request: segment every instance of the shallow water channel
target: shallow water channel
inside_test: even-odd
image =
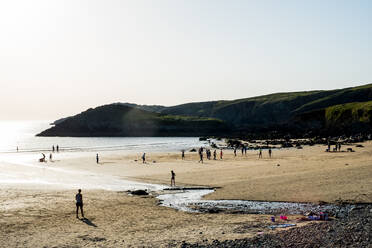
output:
[[[162,194],[157,197],[160,201],[160,205],[163,206],[173,208],[181,211],[192,212],[202,212],[215,213],[219,212],[236,213],[259,214],[268,214],[272,215],[279,214],[298,214],[302,215],[309,212],[317,213],[321,212],[325,212],[337,215],[337,213],[348,211],[355,207],[352,205],[343,205],[327,204],[321,205],[310,203],[277,202],[263,201],[231,200],[203,200],[202,197],[215,191],[212,189],[192,189],[182,189],[176,190],[172,189],[163,191],[167,193]]]

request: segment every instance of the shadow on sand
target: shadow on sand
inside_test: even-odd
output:
[[[81,218],[80,220],[86,224],[90,226],[97,227],[97,225],[96,225],[88,219],[86,218]]]

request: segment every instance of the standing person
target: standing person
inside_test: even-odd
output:
[[[241,149],[242,157],[244,154],[244,150],[245,146],[243,145]]]
[[[84,220],[85,216],[84,218],[83,207],[83,197],[81,193],[81,189],[79,189],[78,192],[75,197],[76,201],[76,218],[80,218],[78,216],[78,211],[80,207],[82,217]]]
[[[220,158],[222,161],[223,157],[223,152],[221,148],[220,153]]]
[[[339,145],[339,151],[341,151],[341,143],[339,143],[338,147]]]
[[[236,154],[237,150],[236,147],[234,147],[234,155],[236,158]]]
[[[97,152],[96,157],[96,163],[99,164],[99,156]]]
[[[246,157],[247,152],[247,148],[248,147],[244,146],[244,151]]]
[[[216,160],[216,154],[217,156],[216,151],[217,150],[214,150],[213,155],[213,159]]]
[[[272,155],[272,151],[271,148],[269,148],[268,152],[269,154],[270,159]]]
[[[16,148],[17,153],[19,150],[18,145]]]
[[[262,149],[260,147],[259,152],[259,158],[262,158]]]
[[[186,159],[185,158],[185,152],[186,151],[182,150],[182,160]]]
[[[146,163],[146,160],[145,162],[146,158],[146,153],[143,153],[142,158],[143,163]]]
[[[172,169],[171,172],[171,187],[174,186],[175,186],[175,177],[176,175]]]
[[[202,146],[199,150],[199,158],[200,156],[199,164],[200,162],[203,163],[203,151]]]
[[[50,153],[49,158],[49,159],[52,163],[52,153]]]
[[[59,145],[57,143],[56,150],[58,153],[59,151]]]
[[[52,148],[52,152],[55,152],[55,146],[53,144]]]

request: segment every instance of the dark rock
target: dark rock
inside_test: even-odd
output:
[[[130,194],[135,195],[140,195],[138,196],[145,195],[149,195],[149,193],[147,191],[143,190],[133,190],[135,191],[130,191]]]

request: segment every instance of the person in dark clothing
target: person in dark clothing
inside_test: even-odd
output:
[[[175,177],[176,175],[172,169],[171,171],[171,186],[175,186]]]
[[[82,218],[86,218],[84,217],[83,208],[83,197],[81,193],[81,189],[79,189],[78,192],[75,197],[76,201],[76,218],[79,218],[78,213],[79,207],[81,211]]]
[[[97,152],[96,157],[96,163],[99,164],[99,156]]]
[[[182,150],[182,160],[186,159],[185,158],[185,152],[186,151]]]

